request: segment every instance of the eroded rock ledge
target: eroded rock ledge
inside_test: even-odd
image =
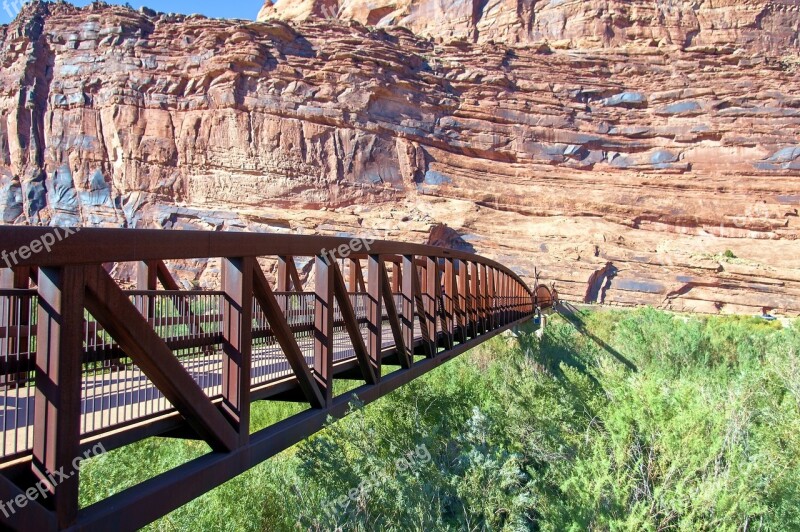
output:
[[[791,46],[773,47],[765,15],[755,28],[744,18],[735,37],[697,35],[694,44],[629,40],[580,49],[545,43],[501,43],[487,39],[434,41],[401,28],[370,29],[353,21],[259,22],[213,20],[98,5],[81,9],[65,4],[37,3],[0,32],[0,216],[5,223],[249,230],[323,234],[364,233],[419,242],[434,241],[470,248],[510,265],[530,281],[536,267],[569,298],[583,300],[599,270],[615,272],[602,292],[606,304],[646,303],[684,310],[756,312],[763,307],[800,313],[800,208],[800,105],[796,55]],[[793,12],[796,2],[767,2]],[[204,268],[191,273],[202,280]]]

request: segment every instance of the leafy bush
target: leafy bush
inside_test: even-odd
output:
[[[529,331],[499,337],[366,407],[355,404],[350,416],[152,525],[151,529],[274,530],[510,530],[746,530],[800,530],[800,329],[749,318],[685,317],[644,309],[635,311],[585,313],[553,320],[541,342]],[[125,475],[140,478],[154,456],[159,463],[184,460],[198,451],[185,442],[152,440],[114,452],[126,455],[123,462],[101,459],[88,472],[82,495],[84,502],[110,491],[111,484],[127,482]],[[266,425],[280,406],[259,403],[255,417]]]

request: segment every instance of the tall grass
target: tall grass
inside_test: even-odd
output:
[[[800,325],[786,328],[755,319],[678,317],[648,309],[638,311],[581,313],[553,320],[541,342],[529,331],[497,338],[370,405],[358,408],[347,418],[153,524],[152,530],[302,530],[306,529],[391,530],[800,530]],[[85,504],[206,451],[204,444],[152,438],[90,462],[84,472],[81,496]],[[261,427],[292,412],[291,407],[260,403],[253,412]],[[421,447],[430,453],[430,460],[410,460],[412,468],[397,459]],[[375,489],[358,489],[378,472],[387,472]]]

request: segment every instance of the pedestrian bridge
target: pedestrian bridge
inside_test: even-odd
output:
[[[0,483],[0,519],[6,527],[22,530],[133,530],[141,527],[321,429],[329,416],[343,417],[354,394],[367,404],[550,306],[556,295],[543,286],[531,291],[517,275],[499,263],[468,253],[404,243],[309,236],[211,232],[0,227]],[[153,436],[202,439],[211,447],[208,454],[85,508],[78,508],[79,460],[99,447],[107,451]],[[250,430],[250,404],[261,400],[306,402],[308,410],[259,431]],[[334,379],[359,380],[355,390],[335,396]],[[204,270],[203,287],[182,281],[177,273]]]

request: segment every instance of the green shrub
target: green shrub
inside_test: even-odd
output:
[[[554,318],[540,343],[531,332],[498,337],[366,407],[355,406],[350,416],[152,525],[150,529],[271,530],[510,530],[798,530],[800,524],[800,329],[743,317],[685,317],[643,308],[635,311],[581,313],[567,320]],[[185,442],[151,440],[117,451],[123,461],[97,460],[81,486],[84,503],[145,475],[154,457],[159,468],[188,459],[204,449]],[[254,416],[262,425],[291,413],[262,402]],[[429,460],[416,459],[410,469],[397,462],[405,453],[423,448]],[[377,476],[380,480],[375,488],[359,490],[359,484]],[[331,502],[345,498],[345,507],[326,512]]]

